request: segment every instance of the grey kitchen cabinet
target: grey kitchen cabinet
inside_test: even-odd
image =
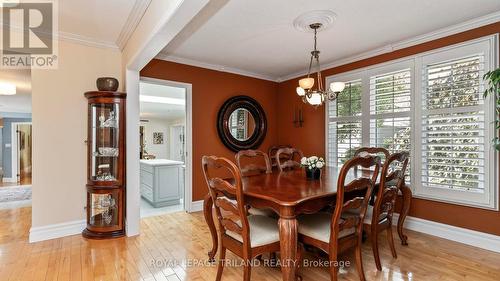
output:
[[[151,160],[140,160],[140,184],[141,196],[154,206],[156,208],[180,204],[182,198],[184,193],[184,173],[183,162],[163,159],[155,159]]]

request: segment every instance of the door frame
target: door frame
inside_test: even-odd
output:
[[[180,88],[184,88],[186,93],[185,100],[186,98],[185,113],[185,127],[184,131],[185,135],[185,172],[183,209],[187,212],[199,211],[193,208],[192,195],[193,164],[192,141],[192,84],[168,80],[159,79],[147,77],[140,77],[139,81],[142,82],[154,84]],[[139,112],[140,115],[140,109]]]
[[[17,174],[20,172],[18,170],[19,166],[20,160],[18,152],[18,148],[19,144],[18,145],[17,126],[20,125],[29,125],[33,126],[31,122],[12,122],[11,125],[11,175],[10,179],[12,179],[12,182],[18,182],[18,178]]]

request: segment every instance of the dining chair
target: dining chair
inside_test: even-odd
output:
[[[243,150],[238,152],[235,156],[237,165],[240,170],[242,176],[248,176],[261,174],[268,173],[272,173],[272,168],[270,160],[267,154],[261,151],[257,150]],[[253,161],[250,163],[246,162],[248,161]],[[258,161],[258,163],[254,162]]]
[[[370,155],[383,156],[383,158],[381,158],[381,165],[390,157],[390,153],[387,149],[379,147],[361,147],[355,151],[354,156],[361,156]]]
[[[380,169],[380,157],[368,155],[363,157],[357,156],[344,163],[340,171],[337,183],[337,194],[336,198],[335,209],[333,213],[320,213],[301,216],[298,221],[299,223],[298,230],[300,242],[318,248],[328,254],[330,265],[330,276],[331,280],[336,281],[338,273],[338,255],[351,248],[355,247],[356,267],[361,281],[366,280],[363,267],[361,250],[362,244],[363,222],[369,199]],[[361,192],[365,194],[344,201],[346,194],[354,192]],[[348,210],[359,210],[358,214],[345,216]],[[353,168],[360,166],[366,169],[359,173]],[[365,171],[373,167],[373,171]]]
[[[221,244],[220,249],[220,255],[217,270],[216,281],[222,280],[221,279],[225,261],[226,249],[228,249],[235,254],[243,259],[244,271],[243,280],[246,281],[250,280],[251,274],[251,260],[255,257],[268,252],[278,252],[280,248],[279,233],[277,220],[265,216],[253,215],[248,215],[244,197],[240,172],[236,165],[232,162],[225,158],[213,156],[203,156],[202,161],[202,166],[204,174],[214,205],[217,218],[219,225],[218,231]],[[227,174],[231,176],[228,178],[222,178],[217,175]],[[236,203],[229,200],[235,199]]]
[[[378,237],[379,233],[385,230],[386,232],[391,251],[393,257],[397,259],[397,254],[395,248],[392,230],[392,220],[398,193],[405,182],[405,174],[409,159],[409,152],[400,152],[390,155],[386,160],[382,169],[380,183],[375,195],[375,201],[373,206],[368,205],[367,213],[365,217],[365,230],[369,231],[375,263],[378,270],[382,270],[379,253],[378,244]]]
[[[301,150],[294,148],[280,148],[276,153],[276,159],[278,163],[278,167],[280,172],[286,170],[292,170],[298,168],[300,168],[300,160],[303,156],[303,154]],[[294,156],[298,156],[298,161],[294,160]],[[287,155],[287,157],[283,157],[283,155]]]
[[[273,168],[278,166],[278,162],[276,158],[276,154],[279,149],[284,148],[291,148],[291,146],[289,145],[274,145],[270,147],[268,151],[268,155],[271,162],[271,165]],[[282,157],[284,157],[287,159],[289,159],[289,155],[287,155],[283,154]]]
[[[380,147],[361,147],[355,151],[354,156],[364,156],[368,155],[381,156],[381,166],[383,166],[386,160],[390,157],[390,153],[387,149]],[[374,186],[374,191],[370,200],[369,205],[374,205],[374,198],[379,186],[379,182],[377,181]]]
[[[239,169],[242,176],[253,176],[261,174],[266,174],[272,173],[272,169],[271,164],[269,158],[267,154],[261,151],[257,150],[242,150],[235,155],[236,163]],[[248,212],[253,215],[261,215],[273,217],[276,217],[276,214],[273,210],[264,209],[252,208],[248,208]],[[260,163],[265,163],[260,165],[255,163],[256,158],[261,158]],[[247,162],[247,160],[253,160],[254,162],[245,165]]]

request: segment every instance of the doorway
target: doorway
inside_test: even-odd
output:
[[[18,185],[31,185],[32,181],[32,125],[30,121],[26,123],[13,123],[12,127],[13,131],[12,135],[16,136],[12,143],[12,164],[13,170],[12,175],[15,176],[15,180]]]
[[[32,140],[31,73],[30,69],[20,70],[15,70],[1,69],[0,74],[0,165],[0,209],[13,209],[31,206],[32,190]]]
[[[140,175],[140,192],[141,196],[140,209],[141,218],[186,210],[188,207],[186,198],[190,198],[190,186],[189,175],[189,159],[186,155],[188,150],[187,146],[186,129],[188,118],[187,98],[190,88],[184,84],[148,78],[141,78],[139,88],[140,116],[139,136]]]

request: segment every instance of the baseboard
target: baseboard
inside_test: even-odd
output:
[[[202,211],[203,209],[203,200],[198,200],[200,201],[195,201],[191,202],[191,203],[190,207],[188,211],[189,213]]]
[[[17,182],[17,178],[6,178],[5,176],[2,180],[2,182],[9,183],[15,183]]]
[[[404,228],[423,233],[431,235],[476,247],[500,253],[500,236],[490,234],[486,233],[440,223],[419,218],[408,216],[405,221]],[[393,223],[397,225],[399,215],[394,213]]]
[[[44,226],[36,227],[32,227],[30,230],[29,241],[30,243],[52,239],[63,237],[71,235],[80,234],[86,226],[86,220],[78,220],[64,223],[55,224]]]

